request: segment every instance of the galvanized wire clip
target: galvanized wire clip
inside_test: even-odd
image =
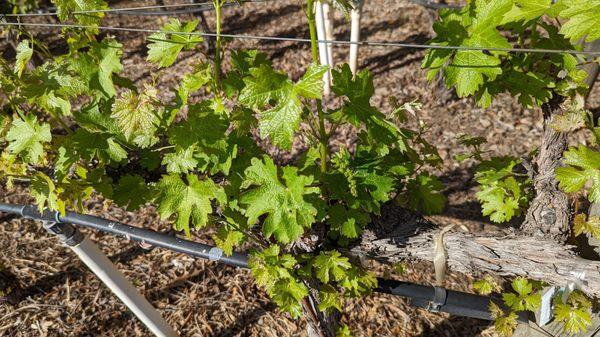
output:
[[[436,286],[435,288],[434,286],[434,297],[432,301],[430,301],[427,310],[431,312],[439,312],[444,305],[446,304],[447,298],[447,291],[445,288]]]

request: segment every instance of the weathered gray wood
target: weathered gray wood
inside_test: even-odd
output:
[[[563,245],[552,240],[519,235],[514,233],[502,234],[485,233],[473,234],[458,232],[446,233],[444,241],[448,258],[448,265],[450,269],[460,272],[478,275],[490,273],[502,276],[522,276],[533,279],[542,280],[554,285],[563,286],[572,279],[570,271],[586,271],[586,276],[583,290],[586,294],[600,298],[600,262],[587,260],[578,257],[572,250],[571,246]],[[391,229],[372,228],[364,233],[361,244],[351,249],[350,253],[362,257],[367,257],[386,262],[394,262],[406,259],[433,261],[433,254],[434,235],[441,229],[415,216],[404,220]]]

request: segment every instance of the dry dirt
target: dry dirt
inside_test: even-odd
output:
[[[477,108],[471,100],[457,100],[433,83],[427,82],[419,65],[425,52],[417,50],[384,48],[360,48],[360,66],[374,72],[376,92],[372,102],[384,111],[389,108],[388,98],[395,95],[401,102],[418,101],[424,104],[418,118],[431,125],[428,139],[438,147],[445,166],[440,172],[447,186],[448,206],[443,215],[431,217],[438,224],[461,223],[479,230],[492,228],[475,203],[470,162],[459,164],[451,158],[463,150],[455,138],[462,133],[486,137],[490,143],[484,148],[495,154],[525,155],[537,145],[541,131],[540,111],[524,109],[509,95],[502,96],[488,109]],[[5,268],[0,278],[14,276],[20,288],[18,302],[0,304],[0,336],[149,336],[149,332],[68,250],[60,245],[35,222],[0,216],[0,269]],[[147,251],[125,240],[85,231],[151,301],[183,336],[305,336],[305,322],[294,320],[279,312],[264,293],[254,285],[249,272],[158,249]],[[492,336],[487,322],[433,313],[413,308],[402,298],[377,294],[364,299],[346,302],[343,319],[358,336]],[[430,36],[431,15],[427,10],[403,0],[368,0],[364,8],[362,39],[374,41],[397,41],[424,43]],[[261,3],[249,3],[240,8],[225,9],[224,28],[227,33],[295,37],[309,37],[301,0],[279,0]],[[124,64],[126,73],[140,86],[154,79],[150,76],[155,73],[164,98],[168,98],[183,73],[192,69],[197,55],[185,54],[172,69],[157,71],[144,60],[146,53],[144,34],[119,32],[114,34],[125,46]],[[303,43],[242,41],[234,40],[230,48],[257,48],[269,54],[276,67],[298,78],[310,60],[309,46]],[[152,206],[133,213],[102,205],[102,200],[96,198],[85,203],[89,213],[135,225],[166,231],[170,225],[161,221]],[[105,21],[107,26],[158,28],[168,19],[160,17],[138,17],[109,15]],[[433,276],[430,264],[421,263],[409,266],[407,274],[390,277],[422,283],[431,283]],[[0,202],[23,203],[31,202],[24,189],[13,192],[0,191]],[[453,274],[448,283],[450,289],[469,291],[472,278]],[[341,13],[335,16],[335,39],[348,39],[349,27]],[[54,41],[56,30],[31,29],[39,36]],[[347,47],[335,47],[335,60],[342,63],[347,56]],[[144,4],[157,4],[152,1],[117,1],[115,5],[126,7]],[[210,242],[210,232],[194,234],[194,240]],[[206,12],[209,27],[214,27],[211,12]],[[600,101],[591,99],[591,106],[597,108]],[[60,52],[61,44],[52,44]]]

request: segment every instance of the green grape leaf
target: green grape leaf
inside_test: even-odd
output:
[[[293,276],[292,272],[297,263],[296,259],[292,255],[288,254],[280,255],[280,248],[276,245],[272,245],[259,252],[255,251],[251,252],[248,264],[255,279],[257,284],[265,288],[269,295],[278,306],[283,310],[288,312],[294,317],[299,317],[302,313],[301,301],[308,295],[308,291],[307,287]]]
[[[353,336],[349,328],[346,324],[342,324],[344,325],[339,326],[336,331],[336,337],[351,337]]]
[[[377,279],[373,273],[366,270],[360,267],[353,266],[346,271],[346,276],[341,282],[342,287],[346,290],[345,295],[352,297],[359,297],[370,293],[373,289],[377,287]]]
[[[581,332],[586,332],[592,324],[592,319],[590,314],[589,309],[580,307],[575,308],[568,304],[560,303],[556,303],[554,309],[554,316],[556,320],[562,322],[564,326],[564,330],[570,334],[578,334]]]
[[[518,161],[510,157],[493,157],[492,159],[482,162],[476,169],[475,179],[480,185],[476,196],[482,205],[482,214],[489,217],[494,222],[500,223],[508,221],[515,216],[520,214],[526,206],[528,201],[527,189],[530,187],[530,180],[522,178],[516,179],[513,172],[514,167],[518,164]]]
[[[445,196],[441,192],[444,186],[437,178],[426,173],[423,173],[418,175],[415,179],[411,179],[407,184],[406,188],[409,194],[409,202],[411,207],[422,212],[427,215],[439,213],[443,210],[447,200]]]
[[[473,283],[473,289],[478,293],[482,295],[488,295],[496,291],[500,291],[501,289],[500,285],[489,275],[486,275],[486,277],[482,279],[478,280]]]
[[[108,6],[106,2],[102,0],[88,0],[84,1],[74,0],[55,0],[53,1],[57,8],[57,15],[60,21],[65,21],[72,15],[79,24],[86,25],[95,25],[99,24],[102,17],[104,17],[104,13],[100,10],[108,9]],[[80,12],[93,11],[95,10],[99,10],[98,12],[86,13],[78,13]]]
[[[275,145],[285,149],[291,149],[294,133],[298,130],[302,111],[300,97],[313,98],[318,98],[322,96],[322,86],[319,80],[328,68],[312,64],[298,83],[294,84],[286,75],[276,71],[269,65],[264,63],[257,67],[249,70],[251,76],[244,78],[245,86],[240,93],[239,102],[249,108],[260,109],[266,106],[272,106],[271,108],[260,112],[259,129],[262,138],[270,138]]]
[[[65,204],[59,199],[56,187],[53,181],[47,176],[41,172],[37,171],[33,176],[31,180],[30,191],[31,195],[35,198],[39,211],[42,212],[46,209],[54,210],[58,210],[61,214],[65,214]]]
[[[553,83],[552,79],[542,74],[531,72],[524,72],[520,69],[512,69],[510,70],[505,70],[502,81],[507,90],[516,97],[518,97],[519,102],[526,107],[531,107],[535,104],[540,105],[549,101],[553,96],[553,90],[552,92]],[[513,61],[514,64],[519,62]]]
[[[194,20],[184,23],[181,22],[177,19],[170,19],[168,23],[161,28],[161,32],[152,34],[148,38],[150,42],[148,46],[148,53],[147,60],[151,62],[159,65],[159,68],[171,66],[175,61],[180,52],[184,49],[189,50],[193,49],[198,43],[202,42],[202,37],[191,34],[185,34],[194,32],[199,22],[198,20]],[[179,34],[174,32],[179,32],[184,34]]]
[[[160,121],[159,118],[160,113],[157,102],[156,93],[155,89],[149,89],[138,95],[132,91],[127,89],[123,93],[120,98],[116,99],[112,106],[112,112],[111,117],[115,119],[117,125],[125,137],[127,141],[142,148],[147,148],[158,141],[155,134]]]
[[[285,94],[290,92],[294,84],[289,80],[285,74],[276,71],[268,64],[262,64],[257,67],[249,70],[251,76],[244,78],[245,87],[240,93],[238,100],[240,103],[250,108],[259,108],[268,104],[272,101],[279,100],[287,95]]]
[[[175,152],[172,152],[164,155],[162,162],[162,165],[166,165],[167,172],[172,173],[187,173],[195,169],[198,164],[198,161],[194,157],[195,146],[191,146],[184,149],[178,147]]]
[[[584,188],[588,180],[592,183],[588,193],[588,199],[592,202],[600,202],[600,152],[595,151],[585,146],[581,145],[577,148],[572,147],[564,153],[563,162],[568,166],[564,167],[560,167],[555,170],[557,180],[561,189],[568,193],[576,192]]]
[[[346,276],[346,271],[352,267],[347,257],[343,257],[338,251],[332,250],[333,251],[322,252],[313,260],[312,265],[316,273],[317,279],[324,283],[329,283],[330,280],[339,281],[343,280]]]
[[[577,214],[574,219],[573,232],[574,236],[578,236],[582,234],[589,234],[596,239],[600,240],[600,217],[596,216],[591,216],[586,220],[586,214]]]
[[[505,14],[501,23],[502,24],[513,22],[527,21],[534,20],[542,16],[548,12],[552,5],[552,0],[514,0],[514,4],[510,11]]]
[[[508,221],[518,214],[520,209],[519,199],[521,198],[521,191],[516,180],[512,177],[509,177],[504,180],[500,181],[496,186],[487,186],[475,194],[482,205],[482,214],[485,216],[490,216],[490,219],[495,222],[500,223]]]
[[[496,27],[501,24],[504,16],[512,7],[514,0],[498,0],[494,1],[480,0],[475,0],[475,17],[472,24],[469,28],[471,32],[477,32]]]
[[[91,80],[91,85],[92,87],[102,91],[107,97],[112,97],[116,95],[116,91],[114,85],[112,76],[121,72],[123,68],[120,59],[122,55],[122,45],[116,41],[111,39],[104,39],[98,45],[93,45],[89,52],[95,61],[92,67],[93,70]]]
[[[294,134],[298,127],[302,110],[300,101],[294,93],[290,92],[287,96],[283,97],[279,104],[277,106],[262,113],[259,123],[259,129],[263,138],[270,137],[274,144],[285,149],[291,149]]]
[[[16,59],[14,67],[14,71],[16,75],[20,78],[23,71],[24,71],[27,65],[33,54],[33,50],[30,44],[30,40],[23,40],[17,45],[16,52],[17,52]]]
[[[68,59],[69,70],[71,70],[93,90],[97,90],[103,97],[110,98],[115,97],[116,93],[114,80],[119,80],[118,74],[122,71],[121,57],[123,52],[122,48],[122,44],[111,38],[106,38],[99,42],[90,42],[88,53],[78,53]]]
[[[252,159],[251,166],[246,169],[244,173],[245,178],[242,184],[242,189],[250,189],[241,195],[240,203],[247,206],[245,212],[249,224],[256,224],[260,216],[267,215],[263,222],[263,232],[266,237],[274,236],[277,241],[283,243],[289,243],[299,238],[303,233],[305,228],[310,227],[315,220],[318,211],[306,198],[312,194],[318,195],[320,191],[319,187],[311,187],[313,180],[312,176],[299,175],[295,167],[283,167],[282,172],[283,181],[279,180],[278,169],[271,158],[264,157],[262,161],[257,158]]]
[[[481,51],[467,50],[462,50],[457,52],[451,64],[445,68],[445,81],[448,87],[455,86],[458,97],[466,97],[476,93],[486,80],[492,81],[503,72],[500,67],[500,59],[492,55],[487,55]]]
[[[513,333],[517,326],[518,322],[518,316],[514,311],[509,311],[507,315],[497,304],[490,300],[489,309],[494,320],[494,327],[496,331],[500,336],[509,337],[513,335]]]
[[[511,284],[513,290],[517,293],[504,293],[502,297],[506,305],[515,311],[535,311],[541,304],[541,295],[538,293],[533,291],[533,284],[523,277],[516,277]]]
[[[9,144],[8,145],[7,149],[11,154],[18,155],[28,163],[37,165],[44,156],[44,148],[43,144],[51,142],[52,138],[50,126],[45,123],[41,124],[37,122],[37,117],[33,115],[27,115],[24,121],[20,119],[15,119],[11,124],[11,126],[5,137]]]
[[[325,285],[319,289],[319,303],[318,307],[321,312],[330,312],[334,310],[334,309],[338,311],[342,311],[341,304],[342,306],[342,300],[341,296],[337,290],[333,286],[329,285]]]
[[[276,282],[270,293],[270,295],[273,300],[279,307],[282,310],[289,313],[292,317],[296,319],[302,316],[302,307],[301,302],[308,294],[308,288],[302,283],[293,278],[289,279]]]
[[[297,82],[295,86],[295,90],[297,94],[306,98],[320,99],[323,95],[323,75],[328,71],[329,67],[312,63],[308,68],[306,72],[301,79]]]
[[[281,248],[276,245],[272,245],[261,251],[254,251],[250,254],[249,265],[254,278],[258,285],[264,287],[269,291],[270,291],[278,280],[293,278],[290,272],[297,265],[297,260],[292,255],[288,254],[280,255]]]
[[[233,254],[234,248],[242,243],[245,237],[243,233],[239,231],[231,229],[225,226],[221,226],[213,237],[216,245],[224,251],[225,255],[229,256]]]
[[[210,67],[206,66],[201,66],[193,72],[185,75],[182,80],[176,93],[174,104],[168,108],[169,116],[168,124],[170,125],[173,121],[182,107],[188,104],[189,96],[194,92],[199,90],[203,86],[209,83],[213,76]]]
[[[591,42],[600,38],[600,25],[598,24],[600,21],[600,0],[559,0],[555,6],[562,9],[558,15],[562,18],[569,19],[562,26],[559,32],[572,41],[576,41],[584,37],[586,42]]]
[[[142,177],[138,175],[127,174],[119,178],[118,184],[114,186],[113,196],[112,198],[117,205],[124,207],[128,210],[135,210],[152,199],[152,194],[150,189]]]
[[[178,148],[184,149],[195,148],[194,157],[198,162],[197,168],[204,173],[207,169],[212,175],[221,172],[227,175],[231,167],[233,160],[237,155],[237,142],[231,140],[232,135],[228,135],[229,121],[227,116],[217,113],[211,105],[211,101],[205,101],[201,103],[190,105],[187,118],[177,123],[172,125],[169,131],[169,143]]]
[[[369,214],[356,209],[348,209],[342,205],[334,205],[328,209],[329,221],[331,225],[331,230],[337,231],[343,237],[351,239],[358,238],[361,233],[370,220]]]
[[[159,213],[163,219],[168,218],[175,213],[177,219],[174,227],[178,230],[184,230],[188,237],[190,234],[190,219],[196,228],[201,228],[206,226],[208,222],[208,216],[212,211],[211,200],[223,200],[223,193],[222,189],[209,179],[200,180],[197,176],[190,174],[186,176],[187,183],[182,180],[178,175],[167,175],[162,178],[158,184],[157,189],[159,192],[159,196],[157,200]]]
[[[91,132],[81,128],[71,135],[67,136],[62,146],[69,150],[67,156],[74,159],[69,161],[75,162],[79,159],[90,161],[97,159],[103,162],[108,162],[113,161],[117,163],[127,158],[127,153],[119,143],[111,135],[103,133]]]

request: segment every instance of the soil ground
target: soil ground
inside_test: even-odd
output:
[[[427,82],[420,65],[424,52],[419,50],[384,48],[360,48],[360,67],[370,69],[374,74],[376,91],[373,104],[389,112],[388,98],[394,96],[401,102],[419,101],[424,105],[418,118],[431,125],[428,139],[437,146],[444,161],[441,172],[449,202],[446,212],[431,219],[441,225],[452,223],[465,224],[473,230],[494,230],[488,219],[481,216],[479,207],[475,201],[470,162],[457,163],[452,156],[463,151],[456,138],[463,133],[486,137],[489,142],[484,148],[496,155],[527,155],[538,143],[541,133],[540,109],[524,109],[509,95],[502,96],[488,109],[477,108],[471,100],[455,98],[435,83]],[[46,233],[39,223],[0,215],[0,272],[0,276],[13,275],[21,289],[18,302],[0,304],[0,336],[151,336],[138,320],[64,247]],[[279,312],[264,293],[254,285],[249,272],[158,249],[148,251],[128,241],[89,231],[85,231],[151,301],[183,336],[305,336],[305,321],[294,320]],[[431,313],[411,307],[405,299],[376,294],[360,300],[349,301],[345,304],[343,321],[359,336],[491,336],[489,322]],[[362,38],[371,41],[395,41],[425,43],[431,36],[431,13],[426,9],[402,0],[368,0],[364,7]],[[301,0],[277,0],[227,8],[224,15],[226,33],[294,37],[309,37]],[[234,40],[229,48],[255,48],[268,53],[276,67],[298,78],[310,60],[309,45],[302,43]],[[124,72],[140,86],[151,81],[154,68],[144,61],[146,55],[145,34],[119,32],[113,34],[125,45]],[[150,206],[134,213],[104,205],[99,197],[85,203],[89,213],[138,226],[167,232],[171,226],[159,219],[154,208]],[[174,68],[158,71],[157,80],[165,99],[184,73],[192,69],[197,56],[187,53],[180,57]],[[112,26],[156,29],[166,22],[166,17],[108,16],[105,20],[105,26]],[[407,274],[398,275],[379,267],[381,273],[393,278],[431,284],[434,274],[430,263],[409,264]],[[23,203],[32,202],[23,188],[9,193],[0,190],[0,202]],[[451,274],[447,287],[455,290],[470,291],[471,276]],[[349,25],[338,12],[335,16],[335,39],[349,39]],[[56,30],[32,29],[41,39],[55,40]],[[334,47],[336,62],[344,62],[347,57],[347,46]],[[152,1],[116,1],[114,6],[126,7],[156,3]],[[194,234],[193,240],[210,243],[210,231]],[[597,87],[590,103],[593,109],[600,105]],[[350,143],[353,135],[341,133],[338,137],[342,144]],[[210,27],[214,27],[211,11],[205,13]],[[181,19],[189,19],[192,15],[182,15]]]

